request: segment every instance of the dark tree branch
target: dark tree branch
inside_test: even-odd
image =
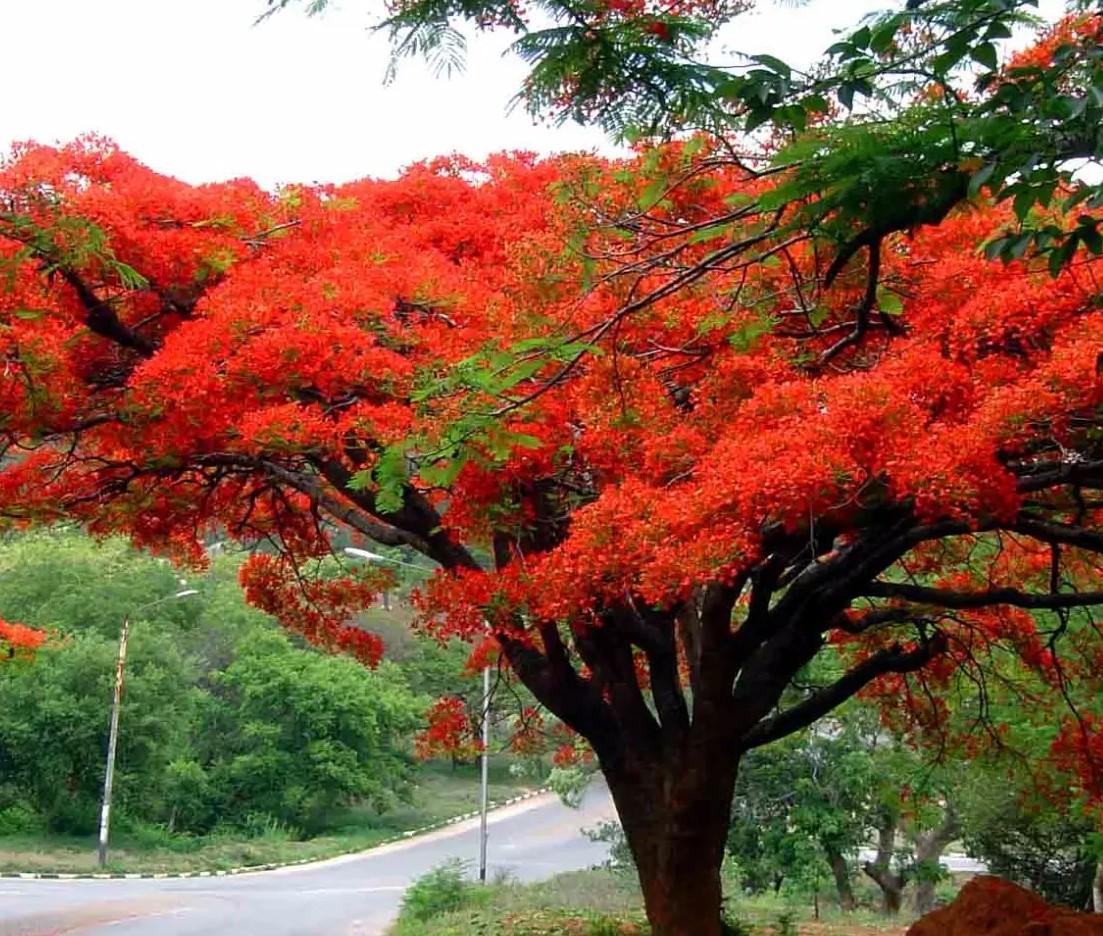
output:
[[[99,298],[76,272],[61,266],[59,273],[76,293],[86,314],[85,323],[92,332],[117,344],[135,351],[147,358],[152,356],[156,350],[156,344],[123,324],[110,304]]]
[[[1103,553],[1103,534],[1085,529],[1078,526],[1052,522],[1024,515],[1017,520],[1012,529],[1044,542],[1056,545],[1067,545],[1095,552]]]
[[[1103,605],[1103,591],[1055,594],[1032,594],[1009,588],[999,588],[976,592],[969,592],[932,588],[901,583],[876,581],[866,586],[863,594],[868,597],[899,599],[919,604],[955,609],[971,609],[1002,605],[1006,605],[1026,609],[1059,609]]]
[[[676,612],[660,612],[633,608],[634,612],[641,626],[652,639],[641,645],[647,660],[652,694],[667,747],[672,750],[678,748],[684,740],[690,728],[689,714],[678,673],[675,628]]]
[[[811,694],[801,702],[772,717],[760,722],[741,739],[740,746],[744,749],[754,748],[779,739],[811,725],[850,698],[873,680],[888,673],[907,673],[919,669],[945,648],[945,641],[938,635],[908,650],[899,644],[881,650],[849,671],[834,683]]]
[[[371,491],[361,489],[355,490],[350,486],[354,476],[341,462],[331,458],[315,458],[313,463],[323,477],[349,502],[384,523],[406,532],[411,536],[410,545],[447,569],[465,568],[479,569],[480,565],[465,547],[453,540],[442,528],[442,518],[423,496],[407,484],[403,490],[403,502],[399,510],[392,512],[381,512]]]
[[[831,629],[837,629],[853,635],[858,635],[866,633],[879,627],[891,624],[907,624],[918,623],[922,620],[916,617],[914,610],[902,607],[897,608],[880,608],[869,611],[856,620],[850,620],[844,615],[839,615],[831,625]]]
[[[707,718],[708,713],[729,706],[731,689],[737,670],[737,663],[732,652],[732,615],[735,604],[746,583],[745,578],[731,586],[715,583],[708,585],[702,595],[698,617],[699,625],[699,651],[698,684],[694,692],[692,721],[696,723]]]
[[[623,609],[603,612],[599,623],[574,628],[572,632],[574,644],[582,658],[594,673],[608,698],[625,740],[631,739],[634,755],[653,760],[657,757],[661,748],[662,733],[661,728],[648,706],[638,680],[631,646],[617,626],[617,618],[626,613]]]
[[[611,710],[594,684],[580,677],[572,666],[554,624],[539,626],[545,649],[542,653],[528,641],[500,631],[495,635],[508,661],[521,680],[544,706],[569,727],[588,739],[600,757],[615,757],[618,745],[623,742]]]
[[[1062,485],[1073,484],[1086,488],[1096,488],[1103,487],[1103,461],[1071,461],[1062,463],[1047,462],[1027,465],[1012,466],[1011,470],[1020,477],[1017,486],[1019,493],[1030,493],[1042,491]]]
[[[860,343],[868,329],[870,315],[876,303],[880,274],[882,239],[877,237],[868,242],[868,251],[869,259],[865,292],[862,300],[855,312],[855,322],[853,330],[823,352],[819,360],[820,365],[826,364],[848,347]],[[825,280],[825,284],[829,286],[834,277],[833,271],[838,272],[834,263]],[[841,254],[836,260],[836,265],[845,255]]]

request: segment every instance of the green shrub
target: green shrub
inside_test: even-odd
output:
[[[165,825],[158,823],[150,823],[132,819],[127,819],[120,823],[119,831],[124,833],[136,846],[144,850],[160,849],[177,853],[187,853],[199,847],[200,841],[191,835],[171,832]]]
[[[621,922],[614,918],[605,915],[589,919],[585,932],[587,936],[621,936],[623,930]]]
[[[41,816],[27,805],[16,803],[0,810],[0,836],[26,835],[31,834],[36,835],[45,831],[45,824]]]
[[[451,859],[415,881],[407,890],[403,898],[400,920],[422,922],[461,908],[468,901],[468,894],[472,886],[466,876],[466,864],[458,859]]]
[[[609,845],[609,855],[604,865],[607,869],[634,872],[635,868],[634,859],[622,827],[617,820],[604,820],[594,827],[582,829],[583,834],[593,842],[603,843]]]
[[[725,913],[722,919],[722,930],[725,936],[753,936],[754,931],[751,925],[732,917]]]
[[[301,830],[264,812],[250,812],[243,817],[239,824],[240,831],[244,832],[250,839],[272,842],[285,842],[303,839]]]
[[[775,928],[777,936],[797,936],[797,929],[794,920],[793,912],[785,911],[778,915]]]

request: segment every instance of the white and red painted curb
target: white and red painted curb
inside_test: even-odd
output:
[[[0,871],[0,879],[43,880],[117,880],[199,878],[223,877],[316,863],[350,855],[369,852],[382,846],[404,841],[478,817],[481,811],[474,811],[452,817],[448,819],[404,832],[380,841],[366,849],[356,848],[320,857],[306,858],[285,862],[250,865],[218,870],[171,872],[32,872]],[[546,787],[500,801],[490,801],[489,809],[499,809],[552,792]]]

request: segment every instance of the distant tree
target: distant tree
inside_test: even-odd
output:
[[[984,861],[992,872],[1038,892],[1051,901],[1081,909],[1093,907],[1093,887],[1101,844],[1097,817],[1078,804],[1041,795],[1029,786],[1010,782],[1006,771],[990,770],[973,782],[963,785],[960,810],[963,842],[969,853]]]
[[[284,634],[269,632],[255,635],[225,670],[214,678],[215,702],[200,727],[199,759],[219,801],[220,816],[241,817],[249,811],[261,812],[310,832],[316,832],[337,806],[364,800],[382,810],[410,794],[413,777],[410,737],[419,724],[424,708],[410,692],[398,668],[388,663],[369,673],[351,660],[296,650]]]
[[[429,701],[409,689],[404,676],[391,665],[375,672],[292,643],[270,618],[245,603],[236,576],[243,557],[217,554],[208,572],[194,574],[191,583],[200,593],[186,601],[153,603],[179,589],[178,573],[165,562],[139,553],[119,539],[96,542],[71,530],[8,536],[0,544],[0,610],[46,628],[54,638],[23,665],[0,669],[0,809],[24,806],[40,816],[49,830],[82,833],[93,830],[101,793],[119,625],[125,616],[132,619],[117,765],[116,804],[122,819],[163,823],[175,831],[205,832],[217,824],[241,824],[252,814],[262,814],[312,833],[336,806],[356,799],[383,808],[409,792],[411,737]]]
[[[92,632],[68,636],[38,650],[32,665],[0,669],[0,807],[23,803],[40,815],[50,831],[83,835],[95,830],[101,794],[117,644]],[[135,630],[129,653],[126,691],[123,698],[116,781],[116,801],[120,813],[147,818],[157,817],[165,802],[165,771],[171,762],[186,752],[195,714],[195,690],[189,689],[190,667],[168,636]]]
[[[935,884],[943,877],[938,860],[959,831],[958,810],[945,769],[928,763],[881,727],[876,709],[852,702],[814,729],[749,754],[737,782],[727,848],[744,874],[744,884],[753,890],[780,889],[784,883],[807,889],[829,875],[835,883],[840,908],[855,909],[852,873],[857,865],[882,890],[882,910],[892,915],[900,911],[906,888],[914,882],[914,905],[921,913],[933,908]],[[873,857],[859,863],[858,850],[876,841]],[[956,762],[952,771],[958,777],[969,770],[968,762]]]

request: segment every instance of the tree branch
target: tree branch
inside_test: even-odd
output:
[[[847,700],[876,678],[887,673],[902,673],[913,672],[924,665],[945,647],[945,641],[937,635],[908,650],[899,644],[881,650],[849,671],[834,683],[811,694],[801,702],[772,717],[762,721],[742,737],[740,746],[745,749],[757,747],[776,740],[811,725]]]
[[[78,274],[68,268],[60,267],[58,271],[76,293],[86,313],[85,321],[88,328],[94,333],[119,345],[133,350],[147,358],[152,356],[156,350],[156,344],[123,324],[112,307],[98,296]]]
[[[1078,526],[1057,523],[1022,515],[1014,524],[1013,529],[1034,538],[1047,543],[1073,546],[1095,552],[1103,553],[1103,534],[1088,530]]]
[[[1000,588],[977,592],[969,592],[932,588],[901,583],[876,581],[869,584],[864,590],[864,596],[871,597],[902,599],[916,603],[954,609],[971,609],[1001,605],[1006,605],[1026,609],[1059,609],[1103,605],[1103,591],[1075,593],[1047,594],[1032,594],[1009,588]]]

